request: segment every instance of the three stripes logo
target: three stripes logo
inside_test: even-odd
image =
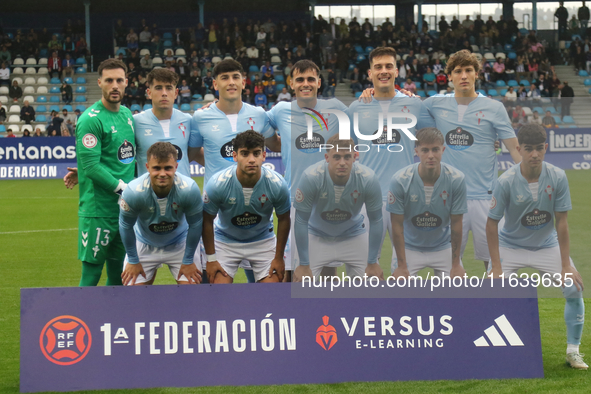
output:
[[[510,323],[504,314],[494,320],[497,326],[493,325],[483,331],[485,334],[474,341],[475,346],[480,347],[490,347],[489,342],[495,347],[507,346],[507,341],[510,346],[524,346],[523,342]],[[499,328],[501,333],[496,329]],[[504,335],[505,339],[502,339]]]

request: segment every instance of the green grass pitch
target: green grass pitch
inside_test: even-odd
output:
[[[78,190],[67,191],[60,180],[18,180],[0,182],[0,393],[17,393],[19,389],[19,289],[23,287],[45,287],[78,286],[81,265],[77,259],[77,204]],[[545,379],[490,380],[353,383],[318,385],[261,386],[236,388],[228,387],[172,389],[112,390],[107,393],[344,393],[371,393],[400,391],[408,393],[591,393],[591,371],[572,370],[564,362],[566,333],[563,317],[564,300],[560,298],[544,298],[539,300]],[[589,263],[591,205],[588,200],[591,195],[590,171],[568,170],[573,208],[569,215],[571,256],[589,287],[591,283],[591,267]],[[472,247],[469,243],[463,261],[469,274],[482,275],[483,263],[473,260]],[[591,353],[591,330],[588,326],[584,332],[581,351]],[[170,284],[175,282],[165,268],[158,275],[156,284]],[[384,271],[389,272],[389,249],[385,245],[382,258]],[[289,371],[270,371],[267,373],[289,373]],[[203,178],[195,178],[201,187]],[[241,275],[236,281],[245,281]],[[101,285],[105,283],[104,274]]]

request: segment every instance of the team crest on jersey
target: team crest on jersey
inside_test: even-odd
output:
[[[464,130],[460,127],[457,128],[448,132],[445,137],[446,143],[451,149],[456,150],[464,150],[469,148],[473,145],[474,141],[474,137],[468,131]]]
[[[261,203],[261,207],[263,207],[265,203],[268,199],[266,195],[264,194],[258,199]]]
[[[209,203],[210,201],[208,195],[206,191],[204,191],[203,196],[203,202],[205,203]]]
[[[552,193],[554,190],[551,185],[548,185],[545,189],[545,191],[548,195],[550,202],[552,198]]]
[[[401,110],[402,113],[410,113],[410,109],[406,106],[403,106],[403,108]],[[405,117],[405,121],[409,120],[407,119],[409,118]]]
[[[121,199],[120,204],[120,208],[125,211],[128,212],[130,211],[130,207],[129,206],[124,199]]]
[[[185,135],[186,127],[182,122],[179,126],[179,128],[182,132],[183,136],[184,139],[185,137]]]
[[[395,204],[396,200],[396,198],[394,194],[390,191],[389,191],[387,195],[388,200],[388,204]]]
[[[247,123],[251,128],[251,130],[254,130],[254,126],[256,122],[250,117],[247,122]]]
[[[476,116],[478,120],[478,125],[480,125],[481,121],[485,116],[483,112],[484,111],[478,111],[476,114]]]
[[[179,205],[175,202],[174,201],[171,205],[171,208],[174,210],[175,214],[178,214]]]
[[[491,200],[490,209],[491,210],[493,210],[497,205],[497,201],[495,197],[493,196]]]
[[[304,201],[304,195],[302,191],[298,188],[296,191],[295,196],[296,202],[300,203]]]
[[[410,201],[413,202],[417,202],[418,200],[418,195],[411,195],[410,197]]]
[[[360,197],[361,193],[356,190],[353,190],[355,191],[351,193],[351,195],[354,201],[354,203],[356,203],[358,198]]]
[[[441,193],[440,192],[440,197],[442,198],[444,205],[445,207],[446,205],[446,201],[449,196],[449,192],[448,194],[445,190]]]
[[[94,148],[97,144],[97,140],[96,136],[90,133],[88,133],[82,138],[82,142],[85,147],[90,149]]]

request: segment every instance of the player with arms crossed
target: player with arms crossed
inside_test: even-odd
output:
[[[425,267],[434,268],[434,275],[461,276],[465,274],[460,258],[462,230],[462,215],[467,212],[466,189],[463,173],[449,165],[440,161],[445,150],[443,134],[435,128],[425,128],[418,131],[415,151],[421,161],[401,169],[392,177],[388,193],[388,210],[391,214],[393,244],[396,252],[396,257],[392,266],[392,277],[414,275]]]
[[[351,125],[351,134],[355,133],[355,114],[357,114],[359,132],[365,136],[379,135],[371,140],[361,140],[360,143],[369,145],[369,151],[360,154],[360,163],[368,167],[374,171],[379,180],[382,194],[383,229],[378,258],[381,256],[381,247],[388,231],[392,237],[392,226],[387,209],[387,195],[393,173],[413,163],[414,142],[411,138],[416,132],[415,125],[421,113],[421,100],[410,97],[395,89],[395,80],[398,75],[396,64],[396,52],[393,48],[385,47],[378,47],[371,52],[369,56],[370,67],[368,74],[373,83],[373,98],[370,102],[354,101],[349,108],[349,114]],[[388,123],[414,125],[403,130],[392,130],[392,139],[387,139],[387,131]],[[378,125],[379,115],[383,115],[383,125]],[[396,114],[389,122],[387,113]],[[394,265],[396,256],[394,252],[391,258]],[[368,223],[366,216],[365,221],[366,227]],[[414,116],[414,123],[410,116]]]
[[[204,207],[203,242],[207,259],[207,273],[210,283],[231,283],[242,260],[249,260],[257,282],[282,282],[284,274],[284,253],[290,226],[290,201],[287,183],[278,173],[262,166],[266,156],[263,135],[252,130],[248,130],[237,135],[231,142],[234,148],[233,159],[237,164],[214,174],[205,186]],[[278,222],[277,237],[273,233],[273,208],[277,215]]]
[[[119,214],[118,199],[128,183],[134,178],[135,164],[135,141],[132,115],[129,109],[120,105],[127,83],[126,74],[127,68],[123,62],[115,59],[107,59],[100,64],[98,70],[99,75],[98,84],[102,92],[102,98],[86,110],[80,117],[78,121],[76,137],[76,148],[80,187],[79,192],[79,234],[78,257],[82,262],[82,275],[79,286],[96,286],[99,282],[105,260],[107,267],[107,285],[120,285],[125,249],[120,238],[118,219]]]
[[[324,266],[335,261],[345,263],[349,276],[375,276],[383,280],[383,272],[377,259],[382,229],[382,194],[377,177],[371,169],[356,162],[359,155],[354,149],[355,144],[353,140],[340,140],[336,134],[329,138],[325,147],[325,160],[312,165],[303,173],[295,193],[296,223],[293,230],[301,263],[294,271],[294,281],[302,281],[304,276],[313,277],[318,276]],[[360,211],[365,204],[369,219],[369,241]]]
[[[201,273],[193,260],[201,235],[203,219],[202,214],[203,205],[199,188],[190,177],[177,173],[177,148],[168,142],[156,142],[147,151],[147,173],[132,181],[122,194],[119,222],[121,236],[127,253],[122,279],[124,285],[153,285],[155,270],[162,264],[167,264],[178,284],[201,283]]]
[[[297,99],[292,102],[279,102],[267,113],[271,126],[276,129],[280,138],[267,141],[267,146],[274,151],[280,151],[285,171],[284,176],[290,190],[292,205],[290,216],[295,217],[295,210],[293,206],[295,189],[304,171],[309,167],[310,163],[315,163],[324,159],[324,154],[320,148],[330,136],[338,132],[338,117],[333,114],[320,114],[325,110],[335,109],[347,113],[347,107],[337,99],[318,100],[317,95],[321,82],[319,76],[321,71],[316,64],[309,60],[300,60],[294,64],[290,73],[291,85]],[[292,248],[289,241],[287,245],[286,270],[286,281],[291,281],[292,260],[294,266],[298,264],[297,248]],[[313,140],[307,138],[308,123],[312,124]],[[293,233],[294,220],[292,221],[291,235]],[[312,115],[321,121],[313,121]]]
[[[462,50],[450,56],[446,66],[446,72],[455,89],[453,94],[432,96],[423,102],[419,128],[434,127],[442,131],[445,137],[446,148],[442,161],[464,172],[466,181],[468,212],[463,217],[462,256],[471,230],[473,235],[475,258],[484,261],[486,268],[489,258],[486,240],[486,219],[494,182],[498,175],[496,154],[492,147],[497,139],[501,139],[510,152],[511,156],[516,163],[521,159],[516,149],[518,142],[506,111],[502,103],[485,97],[475,91],[475,82],[481,66],[475,55],[466,50]]]
[[[579,350],[584,321],[583,282],[570,257],[569,248],[569,231],[567,219],[567,212],[572,209],[568,181],[564,171],[544,161],[544,157],[548,146],[546,132],[543,126],[534,124],[523,125],[518,134],[519,142],[518,150],[523,160],[505,172],[497,180],[493,194],[486,229],[491,260],[490,268],[494,277],[504,273],[505,279],[522,267],[530,267],[540,270],[540,275],[549,274],[554,281],[561,278],[562,292],[566,299],[565,311],[564,315],[567,328],[567,354],[566,361],[574,368],[587,370],[588,366],[583,360]],[[505,216],[504,226],[499,230],[499,220]]]

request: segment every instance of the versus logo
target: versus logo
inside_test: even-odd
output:
[[[524,346],[523,342],[510,323],[504,314],[494,320],[510,346]],[[500,334],[494,324],[488,328],[484,330],[485,336],[480,337],[474,341],[475,346],[480,347],[490,347],[486,337],[494,347],[501,346],[507,346],[506,342]]]
[[[329,322],[329,317],[324,315],[322,319],[324,324],[317,329],[316,338],[316,342],[325,350],[329,350],[338,342],[336,330],[333,326],[328,324]]]
[[[92,341],[92,337],[89,329],[85,322],[74,316],[63,315],[55,318],[48,322],[41,331],[40,339],[40,347],[43,354],[47,359],[53,363],[60,365],[71,365],[77,363],[86,357],[91,347]]]
[[[521,224],[525,227],[531,230],[539,230],[545,226],[552,221],[552,214],[547,211],[540,211],[539,209],[535,209],[531,212],[527,213],[523,216],[521,220]]]

